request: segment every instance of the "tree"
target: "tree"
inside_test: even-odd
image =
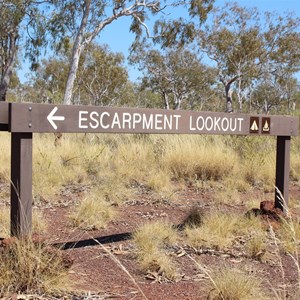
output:
[[[107,46],[100,46],[92,43],[87,47],[86,52],[82,55],[79,63],[78,74],[77,78],[74,84],[74,97],[76,104],[111,105],[117,105],[122,99],[128,84],[128,77],[126,69],[122,66],[124,57],[118,53],[112,53]],[[32,78],[32,85],[39,95],[40,102],[48,103],[60,103],[64,92],[65,84],[68,74],[69,60],[72,53],[63,51],[57,56],[48,58],[47,60],[43,60]]]
[[[263,113],[268,114],[271,112],[280,113],[278,112],[290,113],[294,111],[296,106],[296,103],[299,99],[300,91],[299,84],[295,78],[289,77],[285,78],[283,77],[279,78],[269,73],[267,77],[266,75],[262,81],[261,79],[259,84],[253,92],[251,99],[251,106],[259,113]]]
[[[84,92],[89,98],[89,104],[105,106],[110,105],[115,105],[119,102],[125,87],[128,81],[128,75],[126,70],[123,66],[124,56],[118,53],[113,53],[105,46],[99,46],[91,43],[83,55],[79,64],[78,79],[76,83],[78,91]]]
[[[20,1],[1,1],[0,6],[0,20],[1,18],[0,27],[0,69],[1,73],[0,82],[0,101],[5,101],[8,87],[13,73],[14,65],[16,60],[17,54],[17,41],[19,37],[18,28],[24,16],[24,7]]]
[[[297,45],[300,41],[299,28],[300,24],[299,20],[290,15],[278,16],[272,13],[260,14],[257,9],[247,9],[239,6],[235,3],[229,3],[223,8],[215,11],[212,22],[205,26],[204,30],[199,30],[198,42],[200,47],[215,64],[219,73],[219,80],[222,84],[225,91],[226,105],[226,112],[233,112],[232,94],[233,90],[231,86],[235,86],[235,91],[238,99],[239,111],[241,111],[243,102],[250,97],[251,91],[258,82],[260,78],[264,78],[266,74],[276,73],[279,78],[283,73],[288,74],[292,74],[299,70],[300,64],[300,57]]]
[[[54,7],[51,18],[50,29],[55,42],[59,46],[68,44],[68,41],[74,37],[70,67],[66,84],[63,104],[71,104],[72,100],[72,94],[81,55],[84,50],[100,33],[105,27],[120,18],[125,17],[130,17],[132,21],[130,29],[136,35],[137,39],[144,35],[151,37],[150,30],[146,23],[149,17],[157,18],[163,16],[163,12],[167,7],[171,6],[175,7],[181,5],[188,8],[189,15],[193,17],[197,16],[204,19],[207,13],[212,7],[213,0],[193,0],[189,1],[181,0],[171,1],[167,0],[161,1],[115,0],[111,1],[89,0],[80,1],[70,0],[52,0]],[[160,19],[155,28],[154,33],[158,33],[156,37],[164,37],[166,43],[171,43],[176,36],[183,32],[182,36],[187,37],[187,33],[183,24],[183,19],[178,22],[175,27],[168,26],[164,19]],[[188,32],[192,32],[190,23]],[[176,27],[176,32],[172,29]]]
[[[35,3],[35,1],[27,0],[1,0],[0,3],[0,79],[0,101],[5,101],[7,92],[17,61],[17,57],[21,33],[22,32],[27,32],[27,40],[25,46],[25,54],[35,66],[40,47],[43,45],[43,32],[44,28],[41,24],[42,19],[39,17],[41,16],[38,12],[38,7],[39,3]],[[26,31],[22,27],[24,25]]]
[[[178,110],[184,105],[192,110],[198,105],[201,107],[208,99],[212,93],[211,87],[215,81],[215,74],[213,68],[210,68],[201,63],[201,62],[195,53],[183,48],[175,48],[177,49],[167,51],[163,54],[157,50],[140,51],[134,56],[132,56],[131,61],[139,64],[139,69],[144,71],[143,83],[143,87],[147,88],[151,87],[153,92],[158,92],[162,97],[164,109],[170,109],[170,102],[173,101],[173,109]]]
[[[68,72],[68,59],[66,55],[61,55],[54,57],[50,57],[41,61],[39,65],[31,79],[31,84],[34,88],[36,94],[36,99],[43,103],[60,103],[64,93],[65,84],[64,83],[66,80]]]

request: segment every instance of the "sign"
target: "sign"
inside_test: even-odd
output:
[[[298,135],[298,118],[278,116],[267,117],[263,116],[254,116],[243,114],[236,114],[205,112],[182,111],[150,109],[117,108],[93,106],[77,106],[55,105],[19,103],[11,103],[10,114],[10,126],[9,130],[12,132],[33,132],[94,133],[139,133],[206,134],[237,135],[249,135],[249,133],[255,135],[265,134],[281,136],[285,136]]]
[[[63,116],[54,116],[58,109],[59,108],[55,107],[53,109],[47,117],[48,122],[49,122],[54,129],[55,130],[59,129],[58,128],[55,121],[64,121],[65,119],[65,117]]]
[[[250,131],[248,132],[253,133],[259,133],[259,117],[250,117]]]
[[[277,136],[276,165],[276,178],[275,207],[285,210],[279,196],[282,194],[287,204],[289,192],[288,188],[290,167],[290,146],[291,136],[298,136],[299,118],[287,116],[271,116],[202,112],[179,111],[144,109],[114,108],[93,106],[74,106],[19,103],[0,103],[0,131],[11,131],[11,234],[19,237],[28,235],[31,230],[32,208],[32,140],[34,132],[47,133],[55,132],[68,133],[144,133],[209,134],[244,135],[270,135]]]
[[[262,120],[262,134],[270,134],[271,118],[267,117],[263,117]]]

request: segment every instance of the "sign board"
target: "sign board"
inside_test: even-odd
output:
[[[246,135],[252,135],[277,136],[276,167],[276,180],[275,185],[278,189],[275,193],[275,206],[283,210],[284,208],[279,196],[282,194],[285,200],[288,200],[288,191],[290,164],[290,146],[291,136],[298,136],[299,118],[287,116],[252,115],[205,112],[179,111],[151,109],[138,109],[89,106],[76,106],[17,103],[0,103],[0,131],[11,131],[11,234],[17,236],[26,236],[31,231],[32,199],[32,140],[34,132],[47,133],[118,133],[193,134]]]
[[[138,133],[209,134],[232,135],[262,135],[293,136],[298,135],[298,127],[299,121],[296,117],[252,115],[205,112],[182,111],[150,109],[116,108],[92,106],[76,106],[36,104],[15,103],[11,103],[10,110],[10,120],[9,131],[14,132],[36,132],[89,133]]]

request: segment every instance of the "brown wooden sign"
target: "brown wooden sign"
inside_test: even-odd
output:
[[[153,133],[208,134],[235,135],[262,135],[291,136],[298,135],[298,129],[299,119],[294,117],[250,115],[206,112],[176,111],[152,109],[113,108],[109,107],[85,106],[73,106],[37,104],[22,104],[12,103],[10,110],[10,126],[9,130],[12,132],[33,132],[94,133]]]
[[[289,194],[290,148],[291,136],[298,136],[299,118],[287,116],[271,116],[202,112],[174,111],[147,109],[114,108],[89,106],[71,106],[22,103],[0,103],[0,131],[11,131],[11,234],[15,236],[23,236],[29,234],[31,230],[32,202],[32,145],[33,133],[37,132],[44,133],[50,132],[71,133],[147,133],[206,134],[235,135],[252,135],[277,136],[276,166],[275,197],[275,206],[284,210],[284,206],[281,200],[281,194],[288,201]]]

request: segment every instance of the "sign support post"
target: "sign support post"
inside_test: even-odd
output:
[[[11,136],[11,235],[13,236],[22,237],[27,235],[31,232],[32,216],[32,133],[12,133]]]
[[[289,183],[290,161],[290,148],[291,136],[277,136],[276,160],[276,178],[275,203],[275,207],[285,211],[287,207],[288,203],[289,195]]]

